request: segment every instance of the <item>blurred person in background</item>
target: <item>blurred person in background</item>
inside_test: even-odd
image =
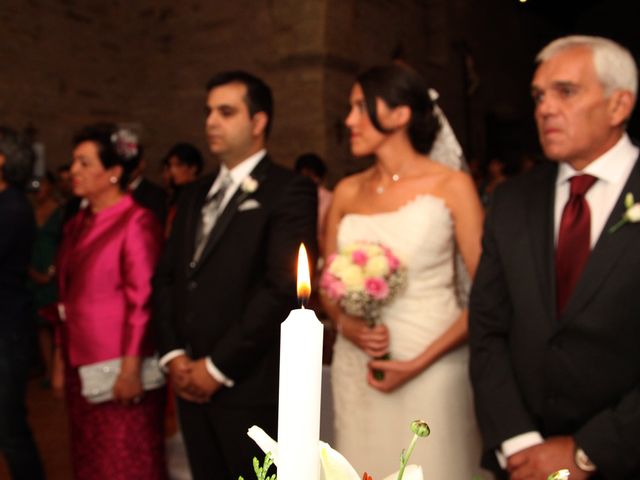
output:
[[[176,210],[179,197],[184,187],[198,178],[202,171],[204,165],[204,161],[201,153],[194,145],[184,142],[180,142],[171,147],[163,160],[163,165],[168,176],[171,193],[169,200],[169,206],[165,228],[165,234],[168,238],[171,229]]]
[[[143,147],[139,146],[137,165],[131,173],[129,181],[128,189],[135,201],[140,205],[152,211],[163,225],[164,224],[167,212],[167,194],[163,188],[146,178],[144,174],[146,163],[143,153]]]
[[[0,127],[0,360],[0,449],[6,460],[13,480],[38,480],[44,478],[41,460],[28,423],[25,401],[27,379],[33,342],[33,318],[31,314],[31,296],[26,284],[27,274],[35,230],[34,216],[23,189],[31,174],[33,159],[28,145],[22,142],[12,130]]]
[[[317,186],[318,198],[318,220],[317,227],[319,251],[322,257],[324,253],[324,242],[326,218],[332,198],[332,192],[323,185],[326,176],[327,170],[326,166],[320,156],[314,153],[307,153],[299,156],[296,160],[294,170],[298,173],[311,178]]]
[[[35,183],[35,190],[32,195],[35,218],[37,227],[35,240],[33,245],[31,262],[29,270],[30,285],[34,298],[34,314],[38,330],[38,341],[40,348],[40,354],[45,370],[45,376],[43,385],[48,386],[50,381],[52,357],[52,332],[51,313],[55,312],[55,304],[57,300],[57,291],[55,281],[55,258],[60,240],[64,212],[55,194],[55,186],[56,180],[53,174],[47,170],[44,176]]]

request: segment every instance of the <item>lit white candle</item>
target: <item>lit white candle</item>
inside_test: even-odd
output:
[[[310,294],[309,264],[304,246],[301,245],[298,260],[298,296],[302,302],[302,308],[291,311],[281,328],[278,435],[278,480],[320,480],[319,440],[322,364],[323,326],[312,310],[303,307]]]

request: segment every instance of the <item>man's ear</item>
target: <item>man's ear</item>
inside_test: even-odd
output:
[[[608,100],[608,105],[607,107],[611,118],[610,122],[613,126],[617,126],[621,125],[630,118],[635,101],[635,97],[631,92],[624,90],[615,90],[610,96]]]
[[[252,131],[253,135],[256,136],[266,135],[266,129],[268,121],[268,116],[265,112],[261,111],[254,114],[252,118],[252,122],[253,126]]]

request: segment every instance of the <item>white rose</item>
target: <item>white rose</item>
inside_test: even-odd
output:
[[[377,256],[369,259],[365,267],[365,275],[369,277],[385,277],[389,272],[389,265],[385,256]]]
[[[374,244],[371,244],[367,245],[363,248],[369,257],[372,257],[381,255],[384,253],[382,248],[378,245]]]
[[[350,261],[346,257],[339,255],[334,258],[329,267],[329,272],[336,276],[340,276],[343,270],[351,265]]]
[[[640,203],[637,203],[632,206],[626,211],[626,215],[627,219],[631,222],[640,222]]]
[[[350,265],[340,272],[340,277],[348,291],[359,291],[363,290],[364,286],[364,276],[361,268],[355,265]]]

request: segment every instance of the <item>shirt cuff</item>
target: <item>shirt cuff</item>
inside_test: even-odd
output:
[[[501,444],[501,448],[496,450],[496,455],[501,468],[506,469],[508,458],[518,452],[530,447],[540,444],[544,442],[542,435],[537,431],[532,431],[517,435],[506,440]]]
[[[212,377],[220,383],[230,388],[234,386],[234,381],[230,379],[226,376],[215,366],[210,357],[206,357],[205,361],[205,365],[208,372]]]
[[[186,350],[182,349],[177,349],[169,352],[162,356],[159,360],[159,365],[163,372],[167,373],[168,368],[167,367],[170,361],[179,356],[186,354]]]

